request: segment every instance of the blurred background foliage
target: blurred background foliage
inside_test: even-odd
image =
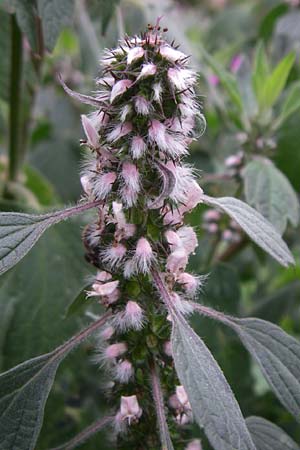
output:
[[[300,338],[300,241],[298,224],[300,180],[300,10],[298,1],[258,0],[75,0],[22,0],[2,1],[0,8],[0,209],[5,210],[43,210],[74,202],[80,198],[81,192],[78,173],[83,150],[78,143],[83,136],[79,114],[89,111],[65,94],[57,80],[58,72],[72,89],[85,93],[95,90],[94,79],[98,75],[100,54],[105,47],[114,46],[122,33],[137,34],[161,15],[163,26],[169,27],[169,34],[191,57],[191,63],[199,72],[199,95],[207,121],[206,134],[192,144],[190,160],[199,171],[199,183],[209,195],[232,195],[242,198],[263,213],[284,236],[291,248],[297,262],[296,268],[283,269],[246,240],[228,219],[221,217],[215,222],[208,218],[205,208],[200,206],[189,218],[199,234],[199,247],[191,262],[191,271],[209,276],[199,299],[203,303],[237,316],[255,316],[275,322],[296,337]],[[80,236],[84,223],[76,221],[59,225],[49,231],[25,260],[0,280],[0,369],[5,370],[28,358],[53,349],[88,320],[86,314],[99,313],[99,306],[85,302],[83,292],[93,271],[85,262]],[[45,420],[37,448],[43,450],[67,440],[102,414],[106,404],[105,389],[100,370],[92,364],[92,346],[86,344],[66,360],[60,369],[46,408]],[[193,318],[193,325],[215,355],[235,393],[245,416],[258,415],[274,421],[300,443],[300,431],[293,419],[279,404],[265,382],[258,368],[232,333],[206,319]],[[98,435],[81,447],[87,450],[110,448],[109,439]],[[194,427],[194,436],[204,438],[204,448],[210,449],[200,430]]]

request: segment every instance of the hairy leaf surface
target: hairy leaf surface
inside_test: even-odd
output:
[[[284,332],[281,328],[274,324],[260,319],[250,318],[248,319],[230,319],[238,326],[233,326],[245,346],[259,365],[265,377],[276,395],[281,402],[294,416],[300,422],[300,343],[293,337]]]
[[[68,353],[101,326],[104,324],[107,319],[106,315],[61,346],[51,352],[29,360],[6,372],[0,375],[0,450],[33,450],[39,434],[43,419],[45,404],[52,386],[58,366]]]
[[[246,419],[246,423],[257,449],[258,450],[300,450],[300,447],[279,427],[265,419],[258,417],[253,416]]]
[[[200,427],[203,427],[208,438],[212,446],[217,450],[256,450],[254,446],[238,404],[221,370],[209,350],[201,339],[196,334],[184,320],[178,319],[174,322],[172,336],[172,346],[175,365],[179,378],[187,393],[190,401],[195,419]]]
[[[95,206],[96,205],[87,203],[70,208],[43,215],[37,215],[21,213],[8,212],[0,213],[0,274],[5,272],[23,258],[34,245],[44,232],[52,225]]]
[[[245,194],[247,202],[253,206],[267,219],[271,222],[280,234],[284,232],[286,228],[288,220],[295,226],[299,223],[299,204],[297,196],[289,181],[283,173],[277,169],[271,161],[265,158],[258,158],[246,165],[243,174],[245,185]]]
[[[281,264],[286,267],[291,264],[295,263],[294,259],[287,246],[279,234],[267,220],[263,216],[250,206],[240,200],[230,197],[213,198],[205,195],[203,199],[204,202],[212,206],[219,207],[235,220],[254,242],[268,253]]]

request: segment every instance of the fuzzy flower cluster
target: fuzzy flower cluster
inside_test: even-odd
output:
[[[100,303],[113,311],[113,317],[100,336],[107,343],[101,350],[101,358],[109,368],[115,383],[127,385],[126,391],[121,397],[115,421],[117,431],[121,432],[142,420],[143,410],[139,402],[139,394],[134,391],[135,364],[127,335],[139,334],[148,321],[149,302],[156,302],[155,307],[159,314],[162,308],[159,299],[141,297],[131,298],[126,287],[133,281],[139,283],[146,278],[151,281],[151,269],[155,267],[164,279],[176,308],[184,314],[192,311],[190,299],[194,297],[203,280],[185,271],[190,257],[197,247],[197,239],[193,228],[184,224],[185,215],[202,201],[203,191],[196,182],[194,169],[181,161],[188,153],[188,146],[195,137],[195,128],[204,130],[205,123],[194,88],[196,81],[196,73],[187,67],[188,57],[173,44],[167,43],[158,27],[151,27],[140,37],[126,38],[120,42],[118,48],[106,51],[102,60],[103,70],[102,77],[97,80],[97,91],[93,97],[73,93],[65,86],[68,93],[97,108],[91,114],[82,116],[82,124],[87,139],[82,143],[91,149],[84,162],[81,178],[82,187],[87,198],[99,203],[97,220],[85,228],[84,237],[88,260],[97,267],[98,271],[88,295],[99,299]],[[178,424],[186,424],[192,417],[189,402],[182,386],[178,386],[169,406]],[[169,344],[166,340],[163,346],[165,355],[172,355]]]

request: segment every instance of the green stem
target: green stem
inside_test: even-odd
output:
[[[10,105],[9,128],[9,172],[8,176],[10,181],[17,181],[20,165],[20,139],[21,117],[22,76],[23,58],[22,35],[17,23],[15,15],[12,15],[11,20],[11,33],[12,41],[11,64],[10,89]]]

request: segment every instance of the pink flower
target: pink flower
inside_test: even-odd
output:
[[[162,56],[166,59],[171,62],[175,62],[186,58],[186,55],[180,51],[177,50],[172,47],[167,45],[164,45],[160,47],[159,51],[161,55]]]
[[[97,131],[94,126],[92,121],[85,115],[81,115],[82,124],[84,129],[85,134],[87,138],[87,143],[90,147],[95,149],[99,148],[99,136]]]
[[[121,397],[121,401],[120,410],[116,418],[117,422],[124,422],[130,426],[132,423],[136,423],[141,416],[142,414],[142,410],[139,405],[138,402],[136,395],[131,395],[133,396],[123,396]]]
[[[198,242],[197,237],[192,227],[188,226],[183,226],[185,227],[182,227],[177,230],[177,234],[180,239],[181,243],[187,254],[189,254],[193,253],[198,245]]]
[[[147,148],[145,143],[142,137],[138,136],[134,136],[132,139],[131,144],[131,152],[132,156],[134,159],[138,159],[143,156]]]
[[[92,285],[92,291],[88,292],[88,297],[95,296],[107,296],[112,294],[118,286],[119,284],[119,280],[115,280],[110,282],[104,283],[97,282]]]
[[[133,258],[135,265],[138,270],[139,271],[143,273],[148,273],[151,265],[154,259],[153,251],[149,242],[146,238],[142,237],[138,240],[136,247],[135,253]]]
[[[225,166],[229,168],[234,168],[239,166],[242,164],[244,155],[243,152],[238,152],[237,154],[233,155],[231,155],[225,159]]]
[[[112,186],[116,179],[116,173],[114,172],[107,172],[97,177],[94,184],[94,193],[97,199],[104,199],[110,192],[112,190]]]
[[[117,97],[121,95],[125,92],[131,87],[133,83],[132,81],[128,79],[124,79],[117,82],[113,87],[111,91],[110,99],[110,103],[114,103],[113,102]]]
[[[172,357],[172,346],[170,341],[166,341],[163,346],[164,352],[167,356]]]
[[[219,211],[212,209],[208,209],[204,214],[203,216],[204,220],[209,221],[219,221],[221,217],[221,213]]]
[[[147,63],[149,64],[144,64],[142,67],[142,69],[138,77],[137,76],[137,80],[139,80],[146,77],[155,75],[157,69],[156,65],[152,63]]]
[[[196,293],[200,283],[198,278],[188,273],[184,272],[179,274],[176,281],[180,284],[184,286],[183,287],[187,293],[188,294],[192,296],[194,296]]]
[[[218,85],[220,81],[218,76],[214,74],[208,76],[208,81],[211,86],[215,86],[214,87]]]
[[[121,343],[117,343],[109,345],[105,350],[105,354],[106,358],[111,359],[109,360],[114,359],[119,357],[122,355],[127,352],[127,344],[123,342],[119,342]]]
[[[122,198],[129,207],[135,204],[137,200],[138,194],[140,190],[140,178],[138,170],[136,165],[128,162],[124,162],[122,166],[122,175],[125,185],[122,187],[121,192]]]
[[[140,188],[140,178],[138,170],[136,165],[129,162],[124,162],[122,166],[122,176],[124,181],[126,185],[130,187],[133,191],[138,192]]]
[[[188,301],[184,300],[180,297],[180,295],[175,292],[172,292],[170,295],[175,308],[179,312],[183,315],[188,315],[192,313],[193,313],[194,309],[193,305]]]
[[[127,55],[127,64],[131,64],[138,59],[142,58],[144,55],[144,49],[141,47],[135,47],[130,49]]]
[[[167,230],[165,233],[165,237],[172,251],[176,249],[177,248],[181,247],[181,241],[177,233],[178,232],[176,232],[172,230]]]
[[[121,138],[128,134],[132,131],[132,125],[130,122],[126,122],[116,126],[107,136],[107,141],[109,142],[113,142],[117,141]]]
[[[91,195],[92,191],[92,184],[88,175],[82,175],[80,179],[81,184],[84,191],[87,195]]]
[[[149,138],[150,142],[155,143],[156,143],[159,148],[159,149],[164,151],[168,149],[168,144],[166,138],[166,128],[162,123],[155,119],[151,121],[149,129]]]
[[[102,251],[102,261],[109,264],[111,267],[118,266],[120,262],[121,262],[125,255],[127,250],[125,246],[123,244],[119,243],[116,243],[114,244]]]
[[[230,65],[230,69],[232,73],[236,74],[239,70],[242,64],[244,59],[242,55],[240,54],[238,54],[233,57]]]
[[[132,365],[128,360],[125,360],[118,363],[115,368],[115,379],[116,379],[121,383],[128,383],[132,378],[134,374],[133,366]]]
[[[173,68],[169,68],[168,71],[168,77],[171,83],[174,87],[180,91],[182,91],[189,88],[190,86],[194,84],[196,80],[196,76],[194,72],[188,69]]]
[[[125,122],[127,118],[127,117],[132,111],[132,106],[130,104],[126,104],[125,106],[121,108],[120,112],[120,116],[121,122]]]
[[[184,270],[188,262],[188,257],[186,252],[183,248],[179,248],[170,254],[167,259],[166,267],[167,271],[173,274],[176,274]]]
[[[104,282],[108,281],[112,279],[112,275],[109,272],[105,271],[98,271],[96,275],[96,281],[103,282]]]
[[[124,311],[120,312],[116,317],[114,322],[116,327],[123,331],[130,329],[139,330],[143,327],[144,319],[144,314],[142,308],[135,302],[130,300],[127,303]]]
[[[162,102],[161,101],[161,98],[163,90],[161,82],[156,82],[158,83],[153,84],[152,88],[153,90],[153,99],[158,103]]]
[[[100,335],[103,340],[110,340],[114,333],[115,333],[115,329],[111,326],[107,326],[104,330],[101,331]]]
[[[134,101],[135,105],[135,108],[138,114],[144,115],[148,115],[151,108],[151,104],[142,96],[136,96]]]

